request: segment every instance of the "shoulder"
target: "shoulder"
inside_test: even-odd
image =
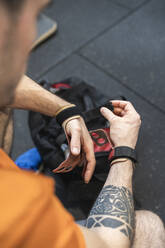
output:
[[[19,207],[19,205],[21,205],[25,207],[30,205],[33,202],[37,201],[41,198],[45,201],[49,199],[49,197],[51,197],[53,193],[53,181],[50,179],[46,177],[29,172],[20,171],[4,170],[0,170],[0,188],[1,202],[3,202],[4,206],[13,205],[11,206]]]

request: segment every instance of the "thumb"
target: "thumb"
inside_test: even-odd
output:
[[[76,156],[80,154],[81,146],[80,136],[81,136],[79,131],[74,130],[71,134],[71,140],[70,145],[71,153]]]
[[[114,119],[118,117],[110,110],[108,108],[102,107],[100,111],[101,111],[102,115],[111,123],[113,120]]]

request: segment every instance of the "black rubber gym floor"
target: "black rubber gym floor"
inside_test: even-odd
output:
[[[155,211],[165,222],[165,195],[164,191],[165,185],[165,108],[165,87],[164,87],[165,75],[165,0],[152,0],[147,1],[141,0],[78,0],[76,1],[56,0],[51,7],[44,11],[46,14],[58,22],[59,30],[57,34],[32,52],[29,63],[28,70],[28,75],[37,80],[44,78],[57,81],[65,78],[69,76],[77,76],[83,79],[87,82],[97,87],[104,93],[109,92],[110,96],[115,95],[124,95],[132,102],[142,117],[142,126],[137,147],[140,162],[135,172],[134,178],[136,197],[141,204],[141,208]],[[15,136],[12,156],[15,158],[20,154],[33,146],[30,136],[27,123],[27,112],[23,111],[15,111]],[[77,219],[80,214],[78,211],[73,213]]]

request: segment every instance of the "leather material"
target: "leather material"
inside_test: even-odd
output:
[[[95,153],[105,152],[109,152],[110,154],[109,160],[110,159],[113,157],[114,153],[113,145],[110,139],[110,128],[105,128],[103,129],[99,129],[90,131],[90,134],[93,142],[94,150]],[[75,156],[71,154],[71,152],[70,151],[69,157],[54,170],[52,171],[55,173],[66,173],[71,171],[77,166],[84,166],[82,175],[83,174],[84,174],[86,167],[87,163],[85,158],[85,154],[82,152],[79,156]],[[68,142],[69,145],[70,143],[70,137],[66,134]]]

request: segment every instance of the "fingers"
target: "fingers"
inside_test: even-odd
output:
[[[118,107],[114,107],[114,111],[113,112],[117,115],[121,117],[124,115],[124,110]]]
[[[116,107],[120,108],[124,110],[124,109],[126,106],[128,102],[126,101],[115,100],[111,101],[113,106]]]
[[[100,111],[101,111],[101,112],[104,117],[105,118],[110,122],[112,122],[117,116],[110,110],[108,108],[102,107]]]
[[[83,119],[81,119],[82,129],[83,130],[82,137],[82,147],[85,153],[86,160],[87,164],[84,173],[84,179],[85,183],[89,183],[89,182],[91,179],[95,169],[96,162],[95,158],[94,147],[92,139],[90,135]]]
[[[105,107],[101,108],[101,112],[102,114],[110,123],[115,119],[119,117],[129,116],[131,113],[131,116],[133,116],[137,113],[135,109],[131,103],[127,101],[123,101],[115,100],[111,102],[113,103],[112,104],[114,108],[114,111],[113,112],[106,108]]]
[[[84,143],[84,149],[86,156],[87,164],[84,176],[85,183],[89,183],[90,180],[94,172],[96,163],[94,152],[94,148],[93,143],[90,136],[89,135],[89,140]]]
[[[122,116],[127,114],[130,113],[135,113],[136,111],[132,104],[130,102],[126,101],[124,101],[114,100],[113,102],[112,100],[112,104],[114,107],[114,112],[120,113]]]
[[[80,154],[81,146],[81,129],[77,128],[72,129],[73,131],[71,133],[71,144],[70,142],[71,153],[76,156]]]
[[[84,174],[84,180],[87,184],[89,182],[92,176],[95,169],[96,160],[95,159],[94,148],[92,140],[86,127],[85,123],[83,119],[74,119],[76,120],[72,120],[67,124],[66,129],[67,133],[70,135],[71,139],[70,145],[71,153],[74,155],[79,155],[81,150],[81,146],[85,154],[86,158],[87,164]]]

